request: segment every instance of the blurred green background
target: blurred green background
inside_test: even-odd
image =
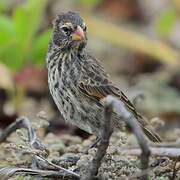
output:
[[[131,99],[140,94],[145,98],[137,102],[137,108],[149,118],[160,117],[166,124],[170,122],[165,128],[180,128],[180,68],[179,64],[180,34],[180,0],[160,0],[156,1],[142,0],[39,0],[0,0],[0,101],[0,126],[3,127],[14,120],[17,116],[24,115],[33,118],[38,111],[43,110],[47,112],[52,123],[50,129],[51,131],[55,132],[57,127],[61,128],[63,123],[59,114],[50,97],[47,82],[47,73],[45,64],[45,60],[48,46],[52,32],[52,21],[59,12],[74,11],[78,11],[86,21],[89,36],[88,47],[92,53],[100,60],[119,87],[127,93]],[[175,138],[175,134],[170,137],[166,135],[171,140]]]

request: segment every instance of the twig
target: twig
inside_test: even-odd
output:
[[[69,171],[69,170],[59,166],[53,163],[48,161],[48,160],[43,157],[39,156],[36,156],[37,161],[35,162],[38,162],[38,167],[41,167],[42,169],[47,168],[45,169],[50,169],[58,171],[63,171],[72,176],[73,175],[75,177],[79,178],[81,177],[77,174],[71,171]]]
[[[143,132],[136,121],[133,116],[130,112],[126,110],[123,103],[117,99],[111,96],[104,99],[105,106],[104,115],[105,119],[102,123],[101,141],[100,142],[96,153],[94,157],[86,171],[85,175],[80,178],[81,180],[85,180],[100,179],[100,177],[95,177],[101,164],[102,159],[105,155],[109,144],[109,140],[112,133],[111,121],[111,117],[113,110],[122,117],[131,128],[137,138],[140,147],[142,151],[141,157],[141,161],[142,169],[144,170],[148,169],[148,165],[150,152],[145,138]],[[3,132],[0,137],[0,142],[6,139],[6,137],[17,129],[22,128],[27,129],[29,142],[32,148],[37,149],[43,150],[47,150],[37,137],[36,133],[31,124],[28,118],[23,117],[18,119],[15,123],[13,123],[7,128]],[[45,158],[39,155],[35,154],[33,160],[33,167],[36,168],[53,169],[53,171],[49,171],[43,175],[39,173],[39,176],[47,177],[47,173],[50,176],[58,177],[64,174],[64,176],[71,176],[76,179],[78,179],[81,177],[79,175],[75,173],[54,164],[50,162]],[[142,178],[143,180],[147,179],[146,171],[142,172]],[[17,174],[18,171],[24,174],[22,169],[16,169],[13,174]],[[32,173],[30,169],[26,169],[25,172]]]
[[[33,129],[31,124],[28,118],[24,117],[20,117],[22,118],[18,118],[15,122],[11,124],[1,133],[0,138],[0,143],[4,141],[9,135],[17,130],[17,129],[24,128],[27,130],[28,134],[28,138],[32,148],[43,150],[46,150],[47,151],[46,147],[43,145],[37,137],[35,130]]]
[[[178,158],[180,154],[180,148],[174,148],[158,147],[150,147],[151,152],[151,156],[154,157],[167,157],[171,159],[178,159]],[[139,148],[135,147],[136,148],[132,147],[133,148],[129,147],[123,147],[125,148],[121,148],[122,155],[123,154],[135,156],[140,156],[141,152]]]
[[[108,148],[109,142],[110,137],[112,133],[111,121],[112,109],[112,105],[111,103],[107,103],[109,104],[105,106],[105,113],[104,115],[105,119],[102,123],[102,127],[101,138],[97,151],[94,157],[86,171],[85,175],[81,177],[81,180],[91,180],[93,179],[95,175],[97,175],[99,167],[100,167],[102,158],[105,156],[107,148]]]
[[[21,168],[5,166],[1,166],[3,167],[0,167],[0,179],[2,180],[6,180],[13,176],[17,175],[26,176],[31,176],[49,178],[56,178],[69,179],[78,180],[79,178],[80,177],[72,176],[71,174],[60,171],[44,170],[38,170],[26,168]]]
[[[113,111],[114,111],[121,117],[122,117],[131,128],[137,139],[137,140],[142,152],[141,155],[141,164],[142,170],[144,170],[148,168],[150,152],[150,150],[148,146],[143,132],[137,121],[132,114],[132,113],[127,110],[124,104],[124,103],[117,99],[111,96],[107,96],[103,101],[103,102],[107,102],[112,103],[113,107]],[[147,174],[144,175],[140,178],[144,180],[148,179],[148,178]]]
[[[28,140],[31,147],[32,148],[47,152],[45,156],[46,156],[50,153],[49,152],[46,147],[42,144],[38,137],[37,138],[36,132],[32,127],[32,125],[28,118],[24,117],[20,117],[22,118],[18,118],[15,122],[10,125],[1,133],[0,138],[0,143],[4,141],[9,135],[18,129],[23,128],[24,128],[27,130],[28,136]],[[57,170],[54,172],[50,172],[50,176],[51,175],[55,176],[56,173],[57,177],[61,176],[63,173],[63,176],[69,176],[73,177],[77,179],[78,178],[79,180],[80,176],[79,175],[73,172],[61,167],[54,164],[50,162],[42,156],[35,154],[33,157],[32,163],[32,167],[35,168],[43,168]],[[14,170],[12,174],[12,175],[16,175],[19,172],[25,174],[25,173],[30,175],[32,171],[30,170],[32,169],[25,169],[25,172],[24,172],[22,168],[18,169],[17,168],[15,169],[12,167],[6,167],[8,168]],[[0,175],[1,177],[2,170],[0,171]],[[56,172],[58,171],[64,171],[62,172]],[[36,170],[35,171],[33,169],[33,174]],[[5,170],[7,168],[5,167],[4,167]],[[41,175],[40,173],[39,176]],[[42,176],[45,177],[47,176]]]
[[[154,147],[166,147],[170,148],[170,147],[174,148],[178,148],[180,144],[179,140],[178,140],[174,142],[162,142],[154,144],[155,143],[150,143],[149,146]]]

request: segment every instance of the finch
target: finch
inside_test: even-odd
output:
[[[87,43],[87,27],[84,21],[77,12],[69,12],[58,15],[54,22],[54,29],[51,41],[50,40],[46,61],[47,61],[48,77],[48,81],[50,92],[56,105],[66,121],[71,123],[86,131],[99,137],[101,136],[101,125],[104,118],[104,106],[101,102],[102,99],[108,95],[114,96],[123,102],[127,108],[134,116],[148,138],[154,142],[160,142],[161,140],[159,136],[151,129],[150,125],[136,110],[134,106],[122,91],[113,84],[110,79],[109,76],[99,62],[88,52],[86,47]],[[128,129],[128,128],[124,120],[114,112],[112,116],[112,123],[114,131]]]

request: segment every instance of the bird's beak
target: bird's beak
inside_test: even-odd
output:
[[[84,40],[85,37],[83,29],[79,26],[78,26],[76,30],[72,35],[72,40]]]

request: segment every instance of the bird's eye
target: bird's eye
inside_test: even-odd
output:
[[[62,27],[62,29],[66,34],[67,35],[69,36],[71,33],[71,29],[67,27]]]
[[[83,29],[85,32],[87,29],[87,27],[85,25]]]

